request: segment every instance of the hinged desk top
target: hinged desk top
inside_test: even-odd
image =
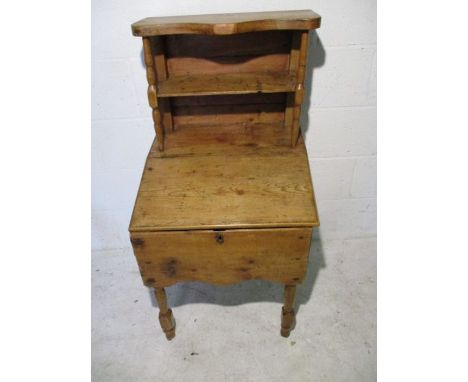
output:
[[[319,15],[310,10],[299,10],[295,11],[254,12],[246,13],[224,14],[214,14],[190,16],[158,17],[152,17],[144,19],[132,24],[132,31],[135,36],[150,36],[174,34],[205,34],[222,35],[238,33],[254,32],[270,30],[307,30],[319,28],[321,19]]]
[[[145,231],[285,227],[313,227],[319,224],[305,146],[301,138],[295,148],[288,147],[289,135],[283,134],[284,143],[280,146],[281,134],[275,135],[271,126],[253,132],[240,126],[197,128],[192,126],[178,131],[178,139],[170,141],[164,152],[160,152],[155,143],[148,155],[130,226],[132,232]],[[189,141],[198,142],[190,145]],[[194,134],[201,139],[196,140]]]

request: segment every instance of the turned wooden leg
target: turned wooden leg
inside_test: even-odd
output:
[[[167,297],[164,288],[160,288],[156,287],[155,289],[155,295],[159,305],[160,310],[159,315],[159,319],[161,327],[166,335],[166,337],[169,341],[175,337],[175,325],[172,313],[172,310],[168,308]]]
[[[295,316],[294,307],[293,307],[296,289],[296,285],[285,285],[284,305],[282,308],[281,334],[284,337],[288,337],[290,333],[291,328],[294,322]]]

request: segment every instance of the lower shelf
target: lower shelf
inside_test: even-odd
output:
[[[283,122],[276,123],[240,124],[212,125],[183,125],[177,126],[175,131],[165,135],[165,151],[153,150],[150,156],[157,157],[165,157],[199,155],[212,155],[216,154],[233,155],[254,153],[259,150],[291,150],[290,145],[290,128],[285,127]]]

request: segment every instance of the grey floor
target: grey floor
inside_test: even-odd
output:
[[[279,335],[283,289],[281,285],[260,281],[251,281],[228,287],[217,287],[201,283],[178,284],[167,289],[169,301],[177,323],[175,338],[168,343],[159,326],[156,303],[147,289],[142,284],[133,254],[130,249],[92,252],[92,376],[94,382],[107,381],[157,382],[176,381],[223,381],[261,382],[266,381],[356,381],[363,382],[376,380],[376,238],[313,242],[307,279],[298,289],[296,299],[297,325],[287,340]]]

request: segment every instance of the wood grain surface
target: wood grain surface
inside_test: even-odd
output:
[[[164,36],[165,40],[166,53],[169,58],[188,57],[217,59],[220,57],[239,57],[265,55],[280,53],[289,54],[290,48],[292,31],[286,30],[282,31],[266,31],[261,33],[255,32],[230,35],[172,35]],[[160,38],[159,36],[154,38]]]
[[[169,76],[179,76],[199,74],[229,74],[236,73],[287,72],[292,31],[268,31],[266,32],[216,36],[206,35],[185,35],[157,36],[152,38],[164,38],[167,55],[167,67]]]
[[[149,287],[163,287],[171,285],[178,281],[203,281],[219,285],[236,283],[247,280],[260,279],[292,285],[302,281],[306,272],[312,232],[312,228],[291,228],[287,229],[269,229],[247,230],[163,232],[152,232],[132,233],[132,243],[144,284]]]
[[[238,33],[273,30],[305,30],[319,28],[321,19],[319,15],[310,10],[298,10],[294,11],[255,12],[245,13],[217,14],[182,16],[158,17],[146,18],[137,22],[132,25],[132,33],[136,36],[147,36],[177,34],[193,34],[226,35]]]
[[[199,95],[214,95],[237,94],[262,93],[291,92],[295,90],[296,84],[296,78],[288,73],[233,73],[231,74],[220,74],[216,75],[206,74],[202,74],[189,76],[171,77],[164,81],[159,82],[158,89],[158,97],[169,97]]]
[[[305,277],[313,228],[319,226],[319,221],[307,154],[299,124],[304,92],[309,30],[320,27],[320,16],[309,10],[148,18],[132,24],[133,35],[142,36],[148,88],[148,101],[151,108],[156,137],[147,157],[129,228],[131,241],[144,284],[153,288],[160,308],[159,322],[168,340],[175,337],[175,323],[164,288],[180,281],[200,281],[223,285],[248,280],[261,279],[285,284],[281,322],[281,335],[287,337],[294,326],[294,300],[296,287]]]
[[[237,228],[282,227],[313,227],[319,224],[306,150],[302,139],[294,149],[275,145],[251,143],[254,134],[250,128],[244,129],[238,126],[235,134],[197,134],[199,142],[191,147],[186,147],[181,151],[168,145],[162,154],[154,145],[147,159],[130,226],[131,232],[171,230]],[[187,142],[196,140],[190,137],[193,129],[186,128]],[[218,151],[209,151],[215,144]],[[173,136],[180,135],[181,131],[176,131]]]

